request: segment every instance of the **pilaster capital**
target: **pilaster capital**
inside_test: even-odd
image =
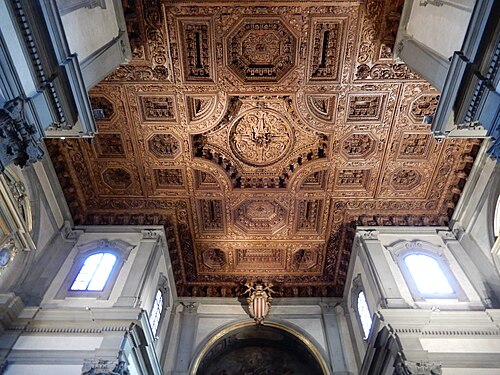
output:
[[[452,230],[458,240],[461,240],[465,233],[466,232],[464,228],[461,224],[462,223],[458,222],[454,224]]]
[[[442,239],[445,243],[449,242],[450,241],[457,241],[457,238],[455,233],[453,232],[455,231],[447,230],[438,230],[437,233]]]
[[[185,314],[196,314],[199,306],[201,304],[198,302],[181,302],[182,307],[183,305],[183,311],[181,311]]]
[[[405,360],[401,360],[395,364],[395,374],[398,375],[441,375],[442,371],[441,364],[430,363],[418,362],[414,362]]]
[[[420,0],[420,1],[419,5],[424,7],[428,5],[432,5],[438,7],[440,7],[444,5],[444,1],[440,0]]]
[[[342,303],[340,302],[320,302],[319,304],[322,310],[323,315],[333,315],[337,314],[337,306],[338,306]]]
[[[64,241],[70,242],[74,242],[85,232],[82,230],[77,230],[73,229],[68,221],[65,221],[62,228],[61,229],[61,235]]]
[[[144,240],[156,240],[162,237],[163,232],[159,229],[143,229],[145,230],[141,230],[142,238]]]
[[[373,230],[369,229],[370,230],[358,230],[357,233],[359,237],[363,240],[378,240],[379,231],[378,231],[374,229]]]

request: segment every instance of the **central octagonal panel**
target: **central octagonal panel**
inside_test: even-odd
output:
[[[246,164],[254,166],[267,166],[273,164],[283,158],[288,152],[293,144],[293,132],[287,120],[277,112],[269,109],[254,109],[244,113],[235,120],[229,134],[229,143],[232,151],[237,158]]]
[[[280,19],[243,19],[233,30],[229,35],[226,41],[227,59],[227,66],[244,82],[277,82],[287,74],[292,69],[295,64],[297,47],[297,39],[294,35],[285,25]]]
[[[287,222],[288,210],[275,200],[260,199],[256,200],[249,199],[242,202],[233,210],[233,217],[235,225],[246,233],[275,233],[286,225]]]

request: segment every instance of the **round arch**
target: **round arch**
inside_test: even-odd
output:
[[[205,369],[210,362],[210,359],[217,359],[217,356],[224,354],[224,351],[214,355],[214,350],[223,347],[230,353],[231,349],[226,343],[233,343],[237,340],[243,341],[248,340],[248,345],[255,345],[262,344],[264,348],[269,347],[271,351],[276,349],[276,345],[269,345],[269,341],[281,341],[285,346],[281,351],[286,354],[285,349],[289,349],[294,345],[304,353],[304,359],[308,366],[312,366],[316,368],[315,374],[326,375],[332,375],[328,365],[320,351],[312,341],[296,329],[282,323],[270,321],[266,321],[264,325],[258,326],[252,321],[245,321],[231,324],[219,330],[203,343],[195,356],[190,368],[189,375],[213,375]],[[238,343],[237,347],[245,349],[245,343]],[[230,373],[221,370],[215,374],[225,374],[230,375]],[[295,351],[292,358],[297,358],[297,354]],[[262,354],[259,359],[263,360]],[[235,373],[240,373],[240,369]],[[240,356],[245,354],[238,353]]]

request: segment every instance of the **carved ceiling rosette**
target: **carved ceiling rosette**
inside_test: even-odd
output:
[[[295,66],[297,55],[297,38],[281,18],[245,18],[231,30],[226,40],[226,64],[243,83],[264,82],[279,82]]]
[[[254,166],[265,166],[273,164],[282,159],[292,147],[294,142],[294,135],[291,127],[286,119],[277,112],[269,109],[254,109],[240,115],[233,123],[229,136],[229,144],[234,155],[241,161],[246,164]]]

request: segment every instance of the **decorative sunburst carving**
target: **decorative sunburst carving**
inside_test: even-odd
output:
[[[229,138],[229,142],[232,150],[236,157],[247,164],[257,166],[264,166],[273,164],[285,156],[293,143],[293,135],[292,130],[286,119],[278,113],[274,111],[257,109],[246,112],[234,122]]]

